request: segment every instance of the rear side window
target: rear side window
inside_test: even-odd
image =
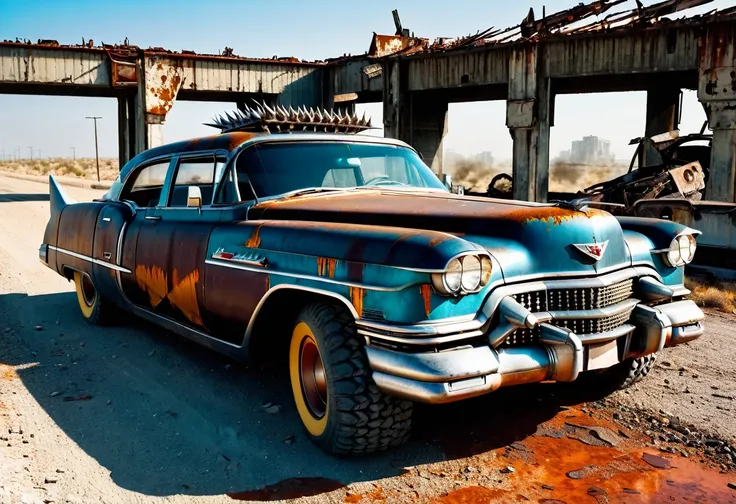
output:
[[[133,176],[121,193],[120,199],[132,201],[141,207],[152,207],[158,204],[168,170],[169,164],[169,160],[161,162],[144,167]]]
[[[216,171],[220,172],[224,163],[220,160],[216,163],[212,157],[198,159],[184,159],[180,161],[176,174],[171,199],[169,206],[176,207],[183,207],[187,206],[187,194],[189,186],[198,186],[201,192],[203,205],[207,205],[211,204],[213,195],[215,176]]]

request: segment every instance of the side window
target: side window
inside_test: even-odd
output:
[[[120,199],[132,201],[141,207],[152,207],[158,204],[164,184],[170,161],[166,160],[158,163],[147,166],[139,170],[138,173],[133,175],[121,192]]]
[[[188,186],[198,186],[201,192],[203,205],[207,205],[211,204],[214,189],[215,171],[222,162],[216,163],[212,157],[199,159],[184,159],[180,161],[176,174],[169,206],[174,207],[187,207]]]

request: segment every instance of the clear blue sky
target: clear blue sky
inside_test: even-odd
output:
[[[62,43],[81,43],[81,39],[120,44],[126,36],[131,43],[142,47],[159,46],[174,50],[188,49],[201,53],[216,53],[227,46],[240,55],[253,57],[292,56],[309,60],[366,52],[373,32],[392,34],[395,30],[390,10],[398,7],[403,25],[423,37],[466,35],[492,26],[503,27],[517,24],[532,6],[539,18],[544,3],[548,13],[573,6],[578,0],[511,2],[500,0],[369,0],[209,0],[106,1],[102,0],[0,0],[0,39],[54,39]],[[7,154],[18,145],[27,157],[30,144],[44,156],[71,156],[71,145],[76,147],[77,157],[94,155],[92,123],[83,117],[99,114],[100,153],[105,157],[117,157],[117,107],[115,99],[0,95],[0,146]],[[552,156],[570,147],[571,141],[591,133],[611,140],[616,156],[626,158],[632,153],[627,140],[643,133],[645,93],[619,93],[603,95],[568,95],[558,97],[551,147]],[[497,158],[511,157],[511,141],[505,125],[505,104],[501,102],[451,104],[447,148],[467,153],[491,150]],[[163,129],[166,142],[212,132],[200,124],[232,104],[188,102],[176,102]],[[686,93],[682,131],[699,129],[705,116],[692,93]],[[707,6],[689,10],[689,14],[732,5],[733,0],[717,0]],[[381,106],[367,106],[368,111],[380,122]],[[629,9],[636,5],[629,0]]]

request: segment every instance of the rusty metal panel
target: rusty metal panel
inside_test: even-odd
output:
[[[333,76],[334,90],[334,94],[340,94],[354,92],[378,92],[382,91],[383,85],[383,80],[381,77],[381,65],[372,60],[362,58],[358,59],[346,60],[331,68]],[[377,64],[378,70],[375,69]]]
[[[44,47],[0,45],[0,82],[52,84],[64,84],[106,86],[110,86],[110,77],[105,52],[82,50],[77,51],[53,49],[53,46]]]
[[[154,56],[145,58],[145,99],[147,122],[152,123],[158,122],[152,116],[158,116],[162,122],[167,114],[171,109],[182,84],[182,68],[179,61],[163,57]]]
[[[461,86],[463,85],[500,84],[507,83],[509,74],[508,65],[509,48],[505,47],[493,49],[451,53],[420,58],[413,58],[408,60],[408,89],[414,91]]]
[[[591,36],[573,36],[563,39],[548,40],[545,44],[545,57],[542,61],[542,73],[548,77],[573,77],[578,76],[694,70],[698,68],[698,43],[697,28],[681,27],[673,30],[661,29],[627,33],[623,36],[618,34]]]

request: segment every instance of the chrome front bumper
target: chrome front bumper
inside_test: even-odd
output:
[[[451,324],[410,326],[391,331],[387,325],[359,320],[357,330],[367,338],[366,350],[376,384],[386,393],[419,402],[446,403],[484,394],[506,386],[550,380],[567,382],[575,380],[581,372],[610,367],[626,359],[654,353],[666,347],[688,342],[702,335],[704,314],[693,301],[683,300],[650,306],[634,298],[597,310],[531,312],[515,301],[509,293],[499,289],[501,295],[492,294],[485,305],[492,303],[499,316],[493,329],[487,329],[490,315],[469,320],[457,320]],[[619,313],[628,314],[628,320],[614,329],[599,333],[578,335],[568,329],[554,325],[557,319],[583,319],[615,315]],[[648,277],[634,293],[650,302],[672,296],[672,290]],[[503,341],[517,329],[537,330],[538,341],[535,345],[503,346]],[[403,348],[408,342],[412,342],[411,351]],[[613,277],[602,281],[619,279]]]

